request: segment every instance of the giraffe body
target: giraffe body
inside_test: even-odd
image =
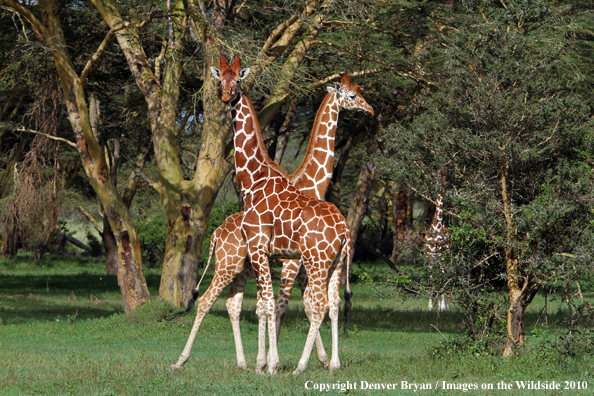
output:
[[[442,252],[449,250],[448,233],[444,221],[444,209],[443,196],[438,192],[434,217],[429,232],[425,234],[425,246],[427,253],[433,261],[440,261]],[[438,311],[445,311],[449,310],[449,303],[446,295],[442,294],[441,296],[437,296],[438,303],[437,308]],[[428,309],[429,311],[433,310],[433,297],[430,297],[428,304]],[[441,169],[442,179],[442,186],[445,185],[445,172]]]
[[[245,265],[245,255],[239,258],[237,254],[229,255],[229,245],[242,255],[248,249],[238,223],[245,213],[240,213],[228,217],[212,236],[209,257],[215,252],[216,264],[215,275],[211,284],[204,296],[200,298],[198,311],[194,327],[184,352],[176,365],[172,365],[172,369],[180,368],[188,358],[194,338],[202,320],[224,287],[232,283],[227,305],[235,337],[238,365],[241,369],[246,367],[239,328],[239,315],[245,285],[252,271],[249,265]],[[373,114],[373,110],[365,101],[361,95],[359,85],[352,86],[349,77],[344,72],[341,85],[338,89],[330,88],[317,114],[305,159],[300,168],[288,178],[308,196],[318,198],[323,197],[330,181],[333,165],[334,139],[339,111],[343,109],[358,109]],[[294,281],[298,279],[303,296],[308,283],[308,278],[304,267],[296,260],[283,260],[283,268],[278,303],[275,310],[277,323],[276,336],[280,331],[280,324],[286,311],[290,294]],[[259,373],[267,364],[265,344],[266,310],[259,292],[257,309],[259,320],[259,350],[256,369]],[[271,255],[282,257],[298,257],[294,246],[287,246],[283,238],[273,238]],[[316,336],[316,345],[319,359],[324,366],[328,366],[328,359],[318,332]],[[286,178],[285,173],[273,162],[271,167]],[[305,310],[311,322],[316,319],[310,316],[311,310]],[[336,355],[334,365],[336,369],[338,359]],[[225,85],[222,91],[225,95]]]
[[[303,371],[307,365],[314,341],[324,316],[329,311],[332,324],[333,351],[330,366],[331,370],[339,368],[338,350],[338,311],[340,304],[338,289],[340,274],[345,261],[349,265],[351,247],[350,230],[344,218],[335,206],[327,202],[315,200],[298,191],[289,181],[287,176],[272,163],[265,150],[254,109],[249,99],[239,91],[231,102],[234,125],[234,138],[236,175],[244,196],[245,208],[242,226],[243,234],[248,247],[248,256],[256,274],[259,293],[268,322],[269,343],[270,347],[267,359],[268,371],[275,374],[279,364],[276,342],[276,318],[270,272],[268,261],[270,257],[287,258],[300,258],[308,274],[308,283],[304,295],[305,310],[310,320],[310,329],[303,354],[295,373]]]

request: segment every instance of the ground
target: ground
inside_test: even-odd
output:
[[[162,302],[153,301],[129,316],[125,316],[115,277],[104,275],[104,265],[99,259],[63,258],[47,256],[40,265],[30,263],[24,258],[0,261],[0,395],[187,395],[292,395],[347,394],[394,395],[451,395],[455,394],[492,395],[560,395],[591,394],[594,383],[594,357],[585,356],[561,363],[530,346],[564,330],[559,324],[563,313],[562,306],[549,303],[548,327],[533,328],[545,301],[535,301],[527,315],[528,349],[518,357],[508,360],[478,353],[433,355],[442,340],[462,334],[461,313],[456,309],[446,313],[426,312],[427,300],[393,293],[388,286],[353,283],[353,316],[348,336],[340,336],[340,356],[343,368],[332,374],[318,364],[314,351],[308,370],[297,377],[291,374],[300,357],[309,325],[303,312],[299,290],[295,290],[279,341],[280,369],[276,376],[259,375],[254,372],[257,348],[257,319],[255,313],[255,286],[253,282],[248,286],[241,325],[248,370],[242,371],[236,368],[234,340],[222,297],[204,321],[190,359],[182,371],[171,373],[168,366],[176,361],[187,339],[195,313],[174,322],[162,321],[162,315],[171,309]],[[147,272],[147,279],[152,296],[156,298],[159,281],[159,271]],[[322,335],[329,354],[330,340],[329,322],[322,326]],[[517,387],[555,387],[558,382],[561,389],[521,390]],[[576,390],[587,385],[588,390]]]

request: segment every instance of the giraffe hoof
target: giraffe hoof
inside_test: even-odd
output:
[[[170,368],[172,372],[178,371],[183,369],[183,366],[179,366],[175,364],[171,364],[173,365],[170,365]]]
[[[329,366],[329,360],[327,356],[326,356],[324,360],[324,358],[320,358],[318,359],[321,364],[324,368],[328,368]]]
[[[331,362],[329,367],[329,371],[332,372],[333,372],[340,369],[341,367],[341,366],[340,362],[336,363]]]
[[[241,362],[239,363],[238,364],[238,368],[244,370],[248,367],[247,366],[246,362]]]
[[[303,369],[298,368],[294,370],[292,374],[294,375],[298,375],[302,373],[305,370]]]

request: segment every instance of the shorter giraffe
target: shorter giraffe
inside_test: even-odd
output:
[[[425,247],[429,256],[432,261],[441,260],[441,253],[445,251],[449,250],[448,235],[447,229],[444,223],[444,211],[443,196],[438,191],[434,217],[434,218],[429,231],[425,235]],[[442,294],[438,304],[438,311],[445,311],[449,310],[449,303],[445,294]],[[440,168],[441,179],[442,189],[445,184],[445,171]],[[429,311],[433,310],[433,298],[430,298],[428,304],[428,309]],[[431,269],[434,264],[430,264]],[[444,271],[442,266],[442,272]]]

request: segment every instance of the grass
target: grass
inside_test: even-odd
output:
[[[257,318],[255,314],[255,285],[251,281],[246,292],[241,327],[248,368],[243,372],[236,367],[234,342],[223,298],[218,301],[203,322],[190,359],[183,370],[175,373],[170,372],[169,365],[177,360],[185,344],[194,318],[190,315],[175,322],[167,322],[160,319],[171,308],[156,299],[159,280],[158,271],[147,272],[147,280],[153,301],[128,316],[124,314],[116,278],[104,275],[104,264],[97,260],[47,257],[39,266],[23,258],[0,261],[0,395],[247,395],[316,395],[324,384],[337,387],[357,383],[357,390],[350,390],[347,394],[400,395],[446,395],[467,393],[477,395],[556,395],[591,394],[592,390],[524,391],[516,389],[516,381],[558,381],[563,389],[566,381],[585,381],[593,389],[594,357],[583,356],[561,362],[555,359],[546,359],[531,348],[541,338],[529,337],[527,351],[512,359],[468,354],[446,354],[440,358],[433,356],[434,347],[445,337],[460,335],[462,315],[458,310],[440,314],[426,311],[426,300],[385,298],[388,292],[366,284],[354,283],[353,316],[348,337],[340,337],[340,355],[343,368],[334,374],[319,366],[313,355],[308,370],[298,377],[291,374],[300,357],[309,325],[304,315],[299,293],[295,291],[280,337],[279,350],[281,366],[277,376],[257,375],[254,371],[257,349]],[[562,308],[549,306],[548,330],[551,334],[564,332],[560,322]],[[526,316],[527,334],[532,333],[543,300],[534,302]],[[402,382],[431,385],[431,390],[412,389],[402,390]],[[396,384],[397,389],[360,389],[365,383],[383,385]],[[330,353],[330,329],[326,321],[320,331]],[[513,384],[512,390],[497,390],[500,381]],[[475,385],[480,389],[464,392],[463,388]],[[343,394],[338,388],[324,393]],[[455,389],[442,390],[444,382]],[[493,384],[493,391],[480,388]]]

